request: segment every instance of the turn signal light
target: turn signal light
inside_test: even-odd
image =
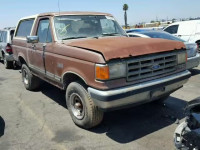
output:
[[[100,65],[96,65],[96,79],[101,80],[108,80],[109,78],[109,67],[108,66]]]

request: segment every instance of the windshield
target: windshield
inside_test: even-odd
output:
[[[114,19],[113,17],[107,16],[96,16],[90,15],[92,16],[86,15],[88,16],[78,15],[71,15],[73,16],[67,15],[69,16],[60,16],[54,17],[54,23],[56,34],[58,40],[63,40],[81,38],[93,37],[112,36],[126,36],[125,32],[123,30],[119,25]]]
[[[152,38],[160,38],[164,39],[173,40],[184,42],[185,42],[185,41],[168,33],[164,32],[158,32],[154,31],[156,32],[144,32],[143,34],[148,36]]]

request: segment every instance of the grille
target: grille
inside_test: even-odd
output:
[[[165,74],[175,71],[176,71],[177,61],[177,54],[175,53],[168,53],[166,54],[160,54],[152,56],[148,56],[142,57],[127,61],[127,81],[131,81],[138,80],[146,78],[149,78]]]

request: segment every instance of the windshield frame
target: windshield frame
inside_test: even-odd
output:
[[[56,17],[71,16],[98,16],[96,17],[101,16],[105,16],[106,18],[108,17],[112,17],[113,19],[113,21],[120,31],[121,32],[120,35],[114,35],[117,36],[128,36],[127,34],[119,24],[113,16],[105,15],[98,15],[94,14],[96,15],[91,14],[87,15],[83,15],[77,14],[79,15],[56,15],[52,17],[52,24],[55,40],[56,41],[63,41],[63,39],[59,39],[57,35],[56,29],[55,20]],[[84,38],[94,38],[106,37],[106,36],[102,34],[102,36],[98,36],[94,37],[90,36],[92,37],[89,36]],[[67,40],[72,40],[77,39],[75,38],[71,38],[73,39],[69,39]],[[76,38],[78,39],[83,39],[83,38]],[[108,34],[107,36],[109,36]]]

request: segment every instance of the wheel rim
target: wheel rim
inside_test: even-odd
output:
[[[28,74],[26,70],[24,68],[23,71],[23,81],[27,86],[28,84]]]
[[[85,115],[83,101],[82,99],[78,94],[74,93],[70,96],[70,103],[72,112],[75,117],[80,120],[83,119],[84,115]]]

